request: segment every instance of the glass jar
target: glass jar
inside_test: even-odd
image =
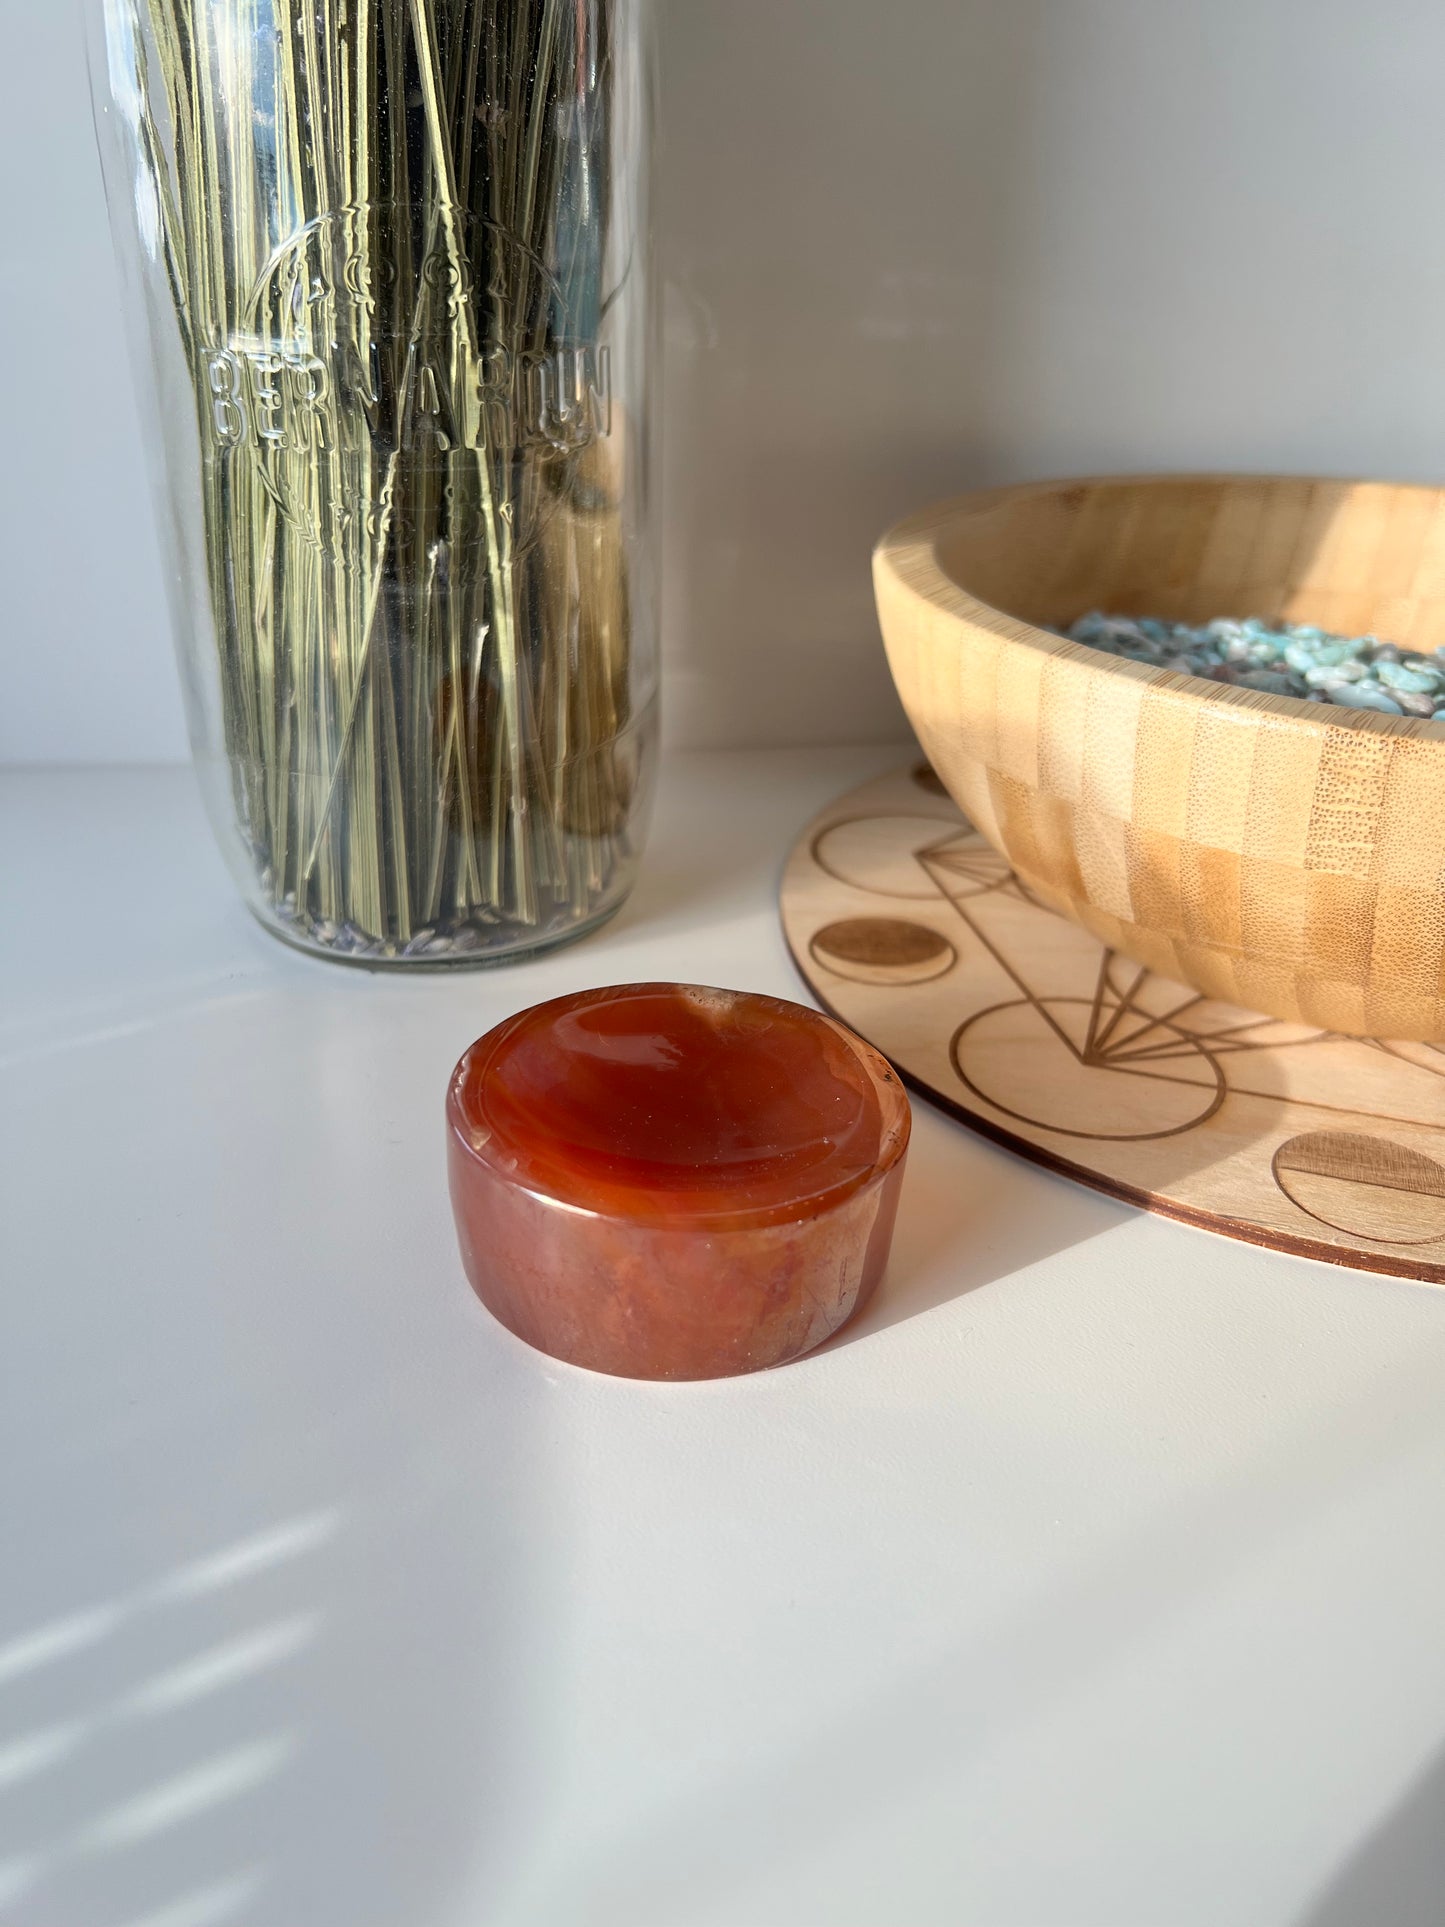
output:
[[[647,0],[88,0],[98,128],[146,416],[192,745],[214,825],[249,904],[269,929],[308,950],[369,963],[485,963],[548,947],[592,928],[619,907],[633,880],[648,811],[657,732],[657,628],[650,401],[655,311],[649,220],[653,89]]]

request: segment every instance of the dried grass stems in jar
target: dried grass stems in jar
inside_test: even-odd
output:
[[[219,652],[219,691],[236,808],[267,906],[304,942],[375,958],[448,956],[585,918],[628,857],[632,788],[631,611],[623,496],[627,425],[613,406],[599,331],[618,289],[605,286],[612,64],[608,6],[587,0],[138,0],[130,32],[143,154],[157,194],[153,218],[199,403],[209,600]]]

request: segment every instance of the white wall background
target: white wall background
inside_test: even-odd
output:
[[[672,735],[693,743],[873,740],[901,733],[869,606],[868,549],[886,523],[931,497],[982,481],[1125,466],[1273,467],[1428,478],[1445,472],[1445,11],[1436,0],[663,0],[666,85],[662,209],[667,278],[666,626]],[[0,464],[0,760],[177,758],[184,750],[71,0],[0,0],[0,403],[6,457]]]

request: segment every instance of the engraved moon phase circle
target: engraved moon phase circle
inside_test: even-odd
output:
[[[1090,1046],[1092,1004],[1085,998],[1053,997],[999,1004],[974,1015],[955,1032],[950,1051],[954,1069],[966,1088],[996,1111],[1024,1124],[1074,1138],[1118,1142],[1138,1142],[1171,1137],[1190,1131],[1213,1116],[1224,1100],[1227,1086],[1219,1064],[1191,1033],[1157,1021],[1150,1029],[1177,1038],[1180,1060],[1158,1065],[1130,1060]],[[1032,1113],[1016,1108],[1019,1091],[1045,1094]]]
[[[1351,1132],[1309,1132],[1290,1139],[1275,1151],[1272,1166],[1275,1182],[1286,1197],[1308,1215],[1333,1229],[1383,1244],[1422,1245],[1445,1239],[1445,1164],[1387,1138]]]
[[[957,961],[955,945],[927,925],[890,918],[868,917],[840,920],[818,931],[810,946],[814,961],[838,976],[862,984],[898,986],[928,983],[947,974]]]

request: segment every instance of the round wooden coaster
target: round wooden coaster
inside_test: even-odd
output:
[[[890,1057],[912,1087],[991,1139],[1099,1190],[1229,1236],[1351,1266],[1445,1284],[1445,1050],[1430,1045],[1351,1039],[1277,1021],[1207,999],[1136,966],[1038,903],[953,804],[927,766],[914,766],[861,787],[821,813],[791,855],[782,886],[783,925],[796,962],[821,1004]]]

